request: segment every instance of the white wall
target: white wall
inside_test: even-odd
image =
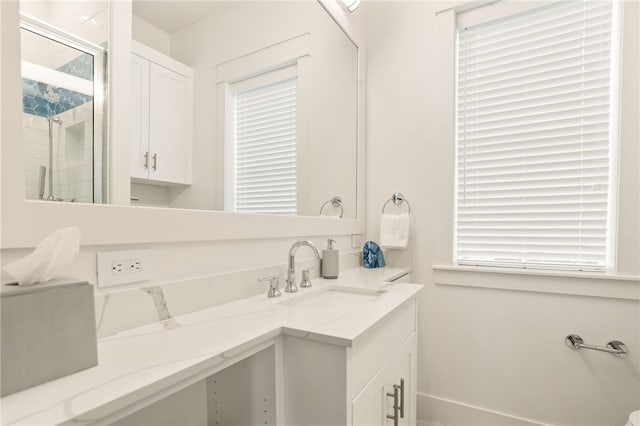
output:
[[[171,40],[170,35],[143,19],[133,14],[132,19],[132,38],[137,41],[158,51],[166,55],[170,55],[170,44]]]
[[[448,425],[512,425],[539,423],[574,425],[623,425],[629,412],[640,407],[640,293],[638,247],[638,198],[640,191],[637,169],[639,162],[637,121],[638,111],[638,6],[628,5],[635,17],[627,25],[628,60],[634,64],[624,83],[629,97],[636,96],[625,111],[629,131],[622,140],[623,161],[620,220],[623,224],[619,246],[620,273],[636,276],[630,280],[617,281],[548,276],[510,275],[490,273],[433,271],[432,266],[452,264],[453,140],[442,121],[453,106],[451,94],[438,80],[439,50],[443,37],[434,11],[452,6],[453,2],[365,2],[358,12],[365,15],[368,63],[367,124],[367,238],[378,239],[378,211],[386,199],[395,191],[403,192],[412,205],[413,232],[409,250],[398,256],[413,258],[413,281],[427,284],[420,301],[418,416],[421,420]],[[602,345],[615,338],[624,341],[632,352],[625,360],[597,352],[574,352],[563,344],[564,335],[580,333],[587,343]],[[506,289],[487,288],[503,282]]]

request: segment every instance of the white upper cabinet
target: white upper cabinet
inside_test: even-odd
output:
[[[131,177],[147,179],[149,175],[148,165],[149,139],[149,99],[150,81],[149,76],[150,62],[134,54],[132,55],[131,72],[131,101],[130,105],[131,121],[130,131],[131,167]]]
[[[169,57],[134,41],[132,47],[131,84],[131,176],[133,180],[149,183],[153,182],[161,184],[190,184],[192,179],[192,116],[193,94],[193,70]]]

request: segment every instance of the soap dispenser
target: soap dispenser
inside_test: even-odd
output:
[[[323,278],[328,279],[334,279],[338,278],[339,268],[339,250],[334,248],[335,240],[331,239],[328,239],[327,249],[323,250],[322,255],[322,274]]]

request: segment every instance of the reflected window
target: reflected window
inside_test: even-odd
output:
[[[230,85],[233,103],[231,112],[233,134],[228,151],[233,157],[229,162],[232,168],[231,182],[229,186],[233,211],[239,212],[293,215],[298,213],[297,186],[297,128],[298,122],[296,65],[255,76]]]

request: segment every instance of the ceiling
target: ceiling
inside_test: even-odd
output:
[[[201,19],[218,13],[232,6],[233,2],[229,1],[203,0],[198,1],[182,0],[133,0],[133,13],[140,18],[152,24],[167,33],[171,34],[191,25]]]

